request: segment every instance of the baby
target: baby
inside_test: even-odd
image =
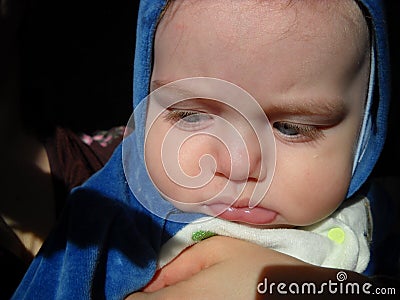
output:
[[[161,267],[192,242],[192,233],[222,234],[250,240],[317,265],[343,268],[364,272],[369,260],[368,239],[370,232],[368,201],[361,199],[350,199],[340,207],[348,192],[357,152],[367,98],[371,63],[371,49],[368,25],[359,7],[354,1],[302,2],[263,1],[257,5],[251,1],[228,2],[224,1],[172,1],[159,23],[154,42],[154,61],[150,85],[152,93],[135,109],[141,114],[142,106],[147,108],[147,116],[144,148],[145,162],[152,181],[162,195],[181,211],[202,213],[242,224],[251,224],[254,229],[207,218],[183,229],[164,246],[160,260]],[[134,186],[139,182],[127,171],[127,178],[138,200],[154,214],[176,221],[184,221],[181,213],[171,213],[172,209],[159,205],[153,210],[154,198],[148,204]],[[129,154],[123,158],[127,170],[131,170],[132,159]],[[283,230],[260,230],[294,227],[303,231]],[[132,146],[130,139],[126,139],[124,146],[128,148]]]
[[[42,283],[47,282],[40,290],[41,298],[70,298],[101,297],[119,299],[148,285],[157,270],[169,263],[187,247],[212,235],[225,235],[247,240],[290,255],[313,265],[340,268],[371,274],[369,244],[371,237],[370,201],[361,191],[380,153],[384,139],[388,97],[385,73],[386,62],[385,34],[381,26],[383,17],[380,3],[373,1],[274,1],[175,0],[169,1],[140,1],[134,81],[135,91],[135,111],[122,146],[117,149],[108,164],[81,187],[73,191],[63,219],[55,234],[45,244],[15,295],[15,300],[37,293]],[[367,23],[363,9],[373,21],[372,25]],[[379,84],[379,94],[374,91],[374,84]],[[76,281],[77,273],[83,279]]]

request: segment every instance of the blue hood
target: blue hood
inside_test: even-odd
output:
[[[366,0],[360,1],[360,3],[366,10],[370,18],[371,25],[370,27],[374,49],[371,75],[370,92],[370,100],[366,108],[363,128],[359,142],[359,147],[355,163],[355,169],[350,186],[348,196],[353,195],[362,185],[367,179],[371,173],[382,151],[386,137],[388,116],[390,97],[390,74],[389,53],[387,32],[385,18],[384,1]]]
[[[122,161],[123,149],[119,146],[105,167],[91,178],[82,186],[73,190],[68,200],[68,204],[57,228],[45,243],[40,252],[33,262],[13,299],[121,299],[130,293],[139,290],[149,282],[155,272],[158,253],[162,245],[184,225],[167,221],[149,213],[141,205],[134,196],[126,180]],[[375,0],[365,0],[360,2],[371,19],[371,28],[374,52],[373,75],[370,86],[370,100],[367,107],[355,165],[348,196],[354,195],[367,180],[382,150],[385,139],[389,101],[389,59],[384,13],[383,1]],[[153,46],[154,35],[159,17],[167,0],[141,0],[138,18],[134,73],[134,107],[138,107],[141,102],[148,94],[152,68]],[[137,187],[151,188],[143,163],[141,146],[131,153],[133,161],[138,162]],[[143,123],[144,113],[139,110],[135,124]],[[159,197],[153,189],[148,197]],[[139,141],[143,138],[136,136]]]
[[[384,1],[376,0],[364,0],[358,1],[365,9],[365,13],[371,17],[370,26],[374,50],[369,94],[371,99],[367,104],[362,132],[360,139],[357,153],[354,164],[354,170],[352,179],[348,193],[349,197],[359,190],[371,173],[378,159],[383,147],[385,140],[387,128],[387,123],[390,95],[389,61],[388,42],[385,19]],[[149,94],[149,87],[152,68],[153,42],[159,16],[165,5],[166,0],[160,0],[158,1],[141,1],[138,19],[137,40],[135,56],[134,89],[134,108]]]

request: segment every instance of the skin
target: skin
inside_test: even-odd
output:
[[[276,141],[276,168],[272,183],[267,193],[255,209],[249,209],[248,201],[256,184],[263,179],[260,171],[260,149],[245,129],[241,131],[250,155],[246,186],[240,196],[235,208],[240,211],[238,221],[251,224],[254,217],[254,225],[266,227],[284,227],[309,225],[325,218],[337,209],[345,197],[350,181],[355,147],[357,142],[366,94],[369,70],[368,30],[362,16],[354,2],[340,2],[344,11],[348,8],[360,18],[358,22],[328,6],[294,1],[291,5],[282,5],[282,1],[267,1],[257,6],[252,0],[233,3],[222,1],[174,1],[160,23],[156,33],[154,49],[155,53],[152,77],[153,89],[161,84],[189,77],[202,76],[219,78],[236,84],[250,93],[256,100],[268,118],[273,128]],[[158,118],[148,132],[145,155],[149,173],[154,183],[165,196],[181,203],[201,203],[218,193],[227,182],[239,180],[230,176],[231,167],[247,170],[239,153],[235,152],[232,160],[236,165],[232,166],[226,148],[216,139],[207,135],[196,135],[183,144],[178,154],[180,166],[186,174],[193,176],[200,173],[199,159],[209,153],[216,161],[216,171],[212,180],[204,187],[197,189],[189,189],[170,180],[164,171],[161,154],[163,139],[177,120],[167,114],[180,115],[184,110],[197,118],[199,122],[187,121],[182,124],[207,126],[208,116],[218,114],[236,126],[238,122],[234,112],[214,105],[202,106],[203,100],[193,100],[187,105],[175,104],[166,111],[167,116]],[[274,216],[271,220],[262,221],[259,217],[261,211]]]
[[[190,247],[157,274],[155,280],[141,292],[130,295],[126,299],[130,300],[151,299],[271,299],[287,299],[290,295],[282,295],[277,292],[262,294],[257,294],[257,285],[267,279],[269,283],[273,282],[277,283],[284,282],[288,284],[295,283],[311,282],[319,287],[331,280],[335,281],[338,272],[343,271],[337,269],[316,267],[305,263],[291,257],[263,247],[243,241],[227,237],[216,236]],[[346,270],[347,282],[357,282],[361,285],[370,282],[368,278],[357,273]],[[316,296],[316,299],[324,299],[327,295],[329,299],[347,299],[343,294],[330,294],[327,289],[325,294]],[[348,294],[349,299],[365,299],[365,295],[361,293],[360,295]],[[294,299],[310,299],[310,295],[294,295]]]
[[[154,65],[152,77],[153,83],[165,83],[188,77],[203,76],[220,78],[239,85],[253,95],[265,112],[274,128],[277,156],[275,175],[266,197],[259,203],[259,207],[278,213],[274,221],[257,226],[274,227],[308,225],[325,218],[338,208],[345,197],[350,180],[354,153],[361,121],[369,70],[368,33],[363,17],[353,1],[293,2],[287,5],[281,1],[250,1],[174,1],[159,24],[156,35]],[[256,286],[262,276],[268,274],[272,276],[274,268],[287,266],[292,268],[309,266],[303,262],[272,250],[227,237],[212,237],[189,248],[156,274],[155,278],[142,292],[130,295],[127,299],[166,299],[180,297],[196,299],[229,297],[231,299],[256,298]],[[163,171],[160,153],[162,138],[173,124],[160,117],[149,132],[146,149],[147,165],[152,179],[162,193],[180,202],[201,202],[203,197],[229,178],[230,161],[223,161],[222,148],[206,137],[192,138],[183,145],[179,154],[182,169],[189,175],[199,174],[198,159],[207,152],[217,160],[216,177],[202,190],[187,190],[171,182]],[[250,157],[250,170],[243,198],[251,194],[252,184],[257,181],[257,154]],[[305,125],[318,131],[310,135],[302,131],[288,134],[282,124]],[[333,279],[334,275],[327,269],[314,267],[311,273],[314,278]],[[323,112],[324,103],[328,103],[336,114]],[[172,107],[170,111],[179,111],[180,107]]]
[[[176,299],[174,297],[196,299],[204,299],[205,295],[209,295],[213,299],[221,299],[229,295],[229,299],[254,299],[257,295],[255,286],[259,279],[265,265],[305,266],[306,264],[298,260],[269,249],[263,248],[257,245],[226,237],[219,236],[208,239],[190,248],[175,259],[173,264],[166,266],[149,286],[144,289],[144,293],[135,293],[126,299]]]

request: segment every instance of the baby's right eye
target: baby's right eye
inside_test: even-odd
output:
[[[169,121],[175,125],[180,129],[188,131],[192,131],[199,130],[203,129],[210,125],[210,123],[213,119],[211,115],[203,112],[184,110],[180,110],[174,109],[176,110],[169,110],[165,117],[165,119]]]

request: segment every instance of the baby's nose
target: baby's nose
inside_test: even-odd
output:
[[[262,180],[266,177],[267,170],[266,165],[267,154],[266,151],[259,142],[257,136],[251,128],[239,131],[237,130],[224,131],[219,138],[221,142],[218,147],[216,158],[216,172],[220,173],[231,180],[236,181],[245,181],[249,179],[253,179],[257,181]]]

